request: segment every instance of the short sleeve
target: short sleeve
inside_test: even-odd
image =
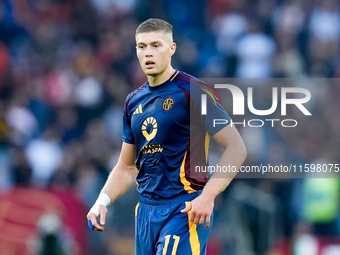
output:
[[[209,134],[210,135],[212,135],[231,123],[231,119],[227,112],[223,107],[219,101],[217,99],[215,102],[212,100],[207,100],[207,113],[206,115],[202,115],[202,121],[206,130]]]
[[[122,138],[123,142],[131,144],[135,144],[135,141],[134,136],[132,131],[131,122],[131,118],[128,109],[128,104],[126,101],[124,105],[123,116],[123,134]]]
[[[192,98],[194,105],[191,109],[191,118],[196,120],[200,122],[203,127],[208,133],[210,135],[212,135],[231,123],[231,119],[227,112],[222,105],[220,99],[214,90],[209,86],[203,83],[197,84],[192,83],[190,89],[190,94]],[[206,112],[206,114],[202,114],[202,105]],[[206,103],[205,105],[203,97],[206,97]]]

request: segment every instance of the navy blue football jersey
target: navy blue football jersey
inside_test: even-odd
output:
[[[207,149],[209,142],[209,137],[230,123],[230,118],[218,99],[212,88],[201,81],[183,72],[176,70],[174,74],[163,84],[156,86],[151,86],[146,83],[128,95],[124,106],[123,119],[123,142],[136,145],[136,154],[135,163],[139,171],[136,178],[138,192],[144,195],[166,197],[170,197],[182,193],[191,193],[203,189],[207,181],[207,176],[200,176],[196,178],[190,178],[190,162],[204,167],[207,163]],[[201,94],[208,94],[207,106],[208,114],[201,115]],[[228,120],[227,124],[214,126],[213,119],[223,119]]]

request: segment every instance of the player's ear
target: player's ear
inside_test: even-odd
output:
[[[177,47],[176,43],[173,42],[170,46],[170,57],[174,54],[176,50],[176,45]]]

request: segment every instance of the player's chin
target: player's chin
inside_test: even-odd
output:
[[[153,68],[151,69],[144,69],[144,73],[149,76],[155,76],[159,74],[160,73],[156,70],[158,69]]]

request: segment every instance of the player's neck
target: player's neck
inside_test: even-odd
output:
[[[165,82],[174,74],[175,70],[172,66],[168,66],[170,67],[166,69],[161,73],[155,76],[147,76],[148,80],[150,86],[157,86],[163,84]]]

